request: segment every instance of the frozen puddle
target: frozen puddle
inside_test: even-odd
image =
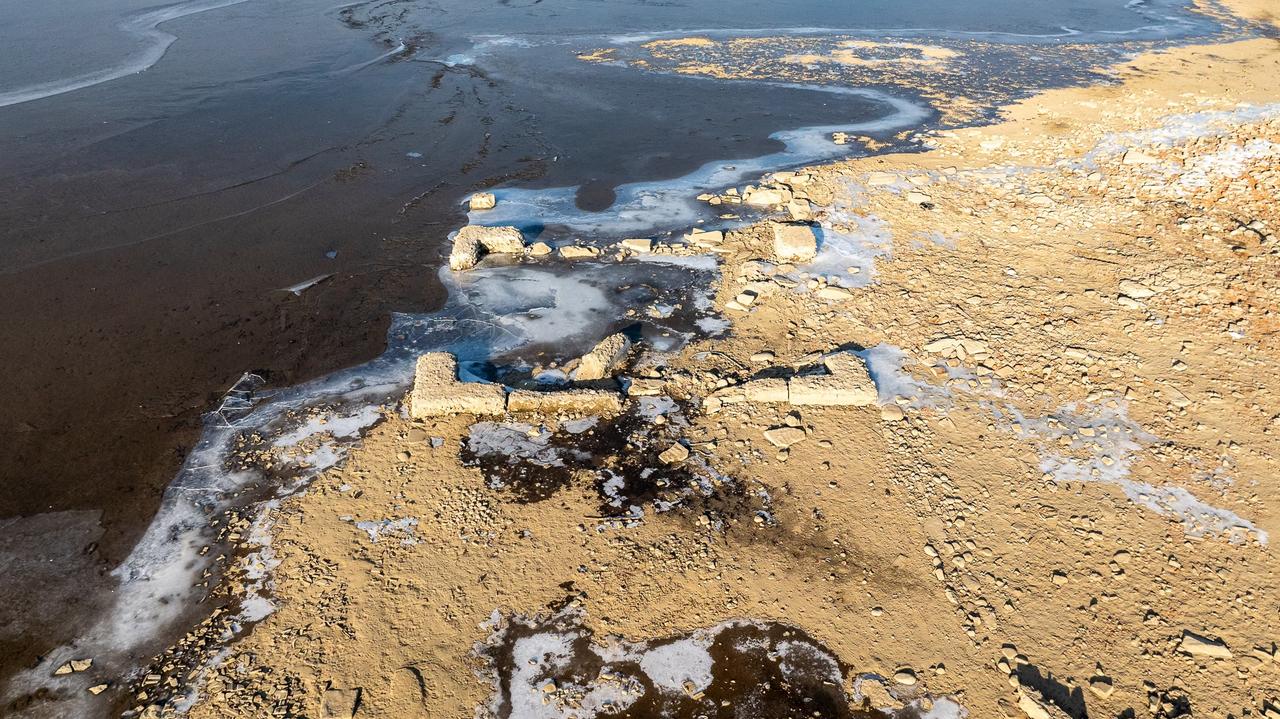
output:
[[[1190,536],[1222,535],[1237,543],[1251,537],[1265,545],[1269,539],[1266,531],[1231,511],[1208,504],[1184,487],[1171,484],[1157,486],[1130,478],[1130,470],[1140,454],[1159,439],[1128,418],[1125,406],[1117,400],[1104,404],[1082,402],[1064,406],[1044,416],[1028,416],[1004,400],[1004,394],[997,380],[976,377],[962,366],[935,365],[946,370],[947,380],[943,385],[922,380],[908,370],[913,361],[902,349],[883,343],[858,353],[866,362],[870,374],[877,387],[880,403],[947,411],[959,401],[959,395],[975,400],[1003,427],[1037,446],[1040,458],[1039,467],[1046,477],[1062,482],[1098,482],[1119,486],[1131,501],[1161,515],[1179,519]]]
[[[1124,405],[1102,406],[1081,404],[1061,408],[1046,417],[1030,418],[1010,413],[1008,417],[1016,434],[1040,445],[1040,470],[1057,481],[1102,482],[1119,486],[1131,501],[1161,515],[1180,519],[1186,532],[1192,536],[1223,535],[1235,543],[1251,536],[1264,545],[1268,540],[1267,533],[1249,521],[1226,509],[1215,507],[1201,500],[1184,487],[1171,484],[1157,486],[1130,478],[1130,469],[1139,452],[1157,439],[1128,418]]]
[[[876,104],[881,110],[881,117],[840,125],[808,127],[774,133],[769,137],[783,144],[786,148],[776,153],[730,163],[715,161],[677,179],[624,184],[616,187],[616,200],[606,211],[586,212],[577,208],[578,187],[539,189],[500,188],[494,191],[498,201],[497,208],[470,213],[471,223],[489,225],[513,225],[527,229],[548,226],[562,227],[577,233],[623,237],[629,234],[681,230],[693,225],[706,216],[706,206],[694,199],[699,193],[736,185],[777,169],[827,161],[850,154],[853,148],[832,143],[830,137],[835,132],[888,135],[894,131],[919,126],[933,116],[933,111],[922,104],[870,89],[787,84],[793,89],[854,95]]]
[[[911,687],[894,684],[874,675],[851,673],[832,651],[800,629],[779,623],[733,620],[686,634],[635,643],[616,636],[596,637],[573,610],[567,610],[549,618],[507,617],[495,612],[491,622],[494,634],[476,650],[486,662],[495,691],[486,709],[495,719],[588,719],[599,716],[641,719],[690,719],[714,716],[757,717],[796,717],[907,719],[962,719],[968,713],[951,697],[930,697],[919,684]],[[875,704],[861,691],[872,683],[879,685]]]

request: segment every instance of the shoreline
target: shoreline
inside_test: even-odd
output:
[[[955,156],[947,153],[971,154],[984,152],[996,158],[1009,151],[1002,147],[1019,144],[1021,137],[1005,138],[1005,146],[988,149],[982,146],[983,141],[989,141],[995,136],[1011,130],[1032,127],[1036,129],[1026,131],[1028,135],[1052,126],[1054,122],[1060,122],[1061,118],[1048,119],[1040,117],[1059,100],[1064,105],[1074,104],[1081,94],[1087,95],[1094,91],[1103,96],[1107,94],[1100,88],[1051,90],[1032,100],[1017,103],[1004,111],[1009,113],[1015,118],[1006,123],[970,130],[944,131],[940,139],[934,138],[939,147],[921,154],[899,155],[888,155],[842,161],[812,169],[810,173],[816,177],[818,183],[832,183],[832,176],[849,169],[859,173],[867,172],[866,165],[876,165],[878,172],[898,172],[901,176],[898,181],[908,184],[915,184],[906,180],[906,173],[935,171],[946,175],[945,168],[956,164],[961,174],[967,170],[962,163],[956,162]],[[788,312],[809,310],[798,310],[791,304],[796,298],[784,297],[781,304],[786,310],[780,309],[776,312],[767,304],[762,305],[766,312],[752,312],[743,316],[735,316],[736,310],[727,307],[729,301],[741,294],[742,287],[730,288],[734,283],[730,275],[729,262],[725,262],[724,283],[719,289],[716,307],[734,319],[738,337],[716,344],[716,352],[736,355],[743,354],[743,341],[740,336],[747,334],[748,328],[758,329],[762,336],[778,336],[778,322],[785,321],[786,316],[796,317],[800,315],[788,315]],[[346,465],[337,467],[329,472],[349,477],[351,465],[368,461],[375,465],[381,452],[387,452],[389,447],[400,447],[416,429],[402,418],[391,416],[375,428],[363,440],[363,446],[352,449],[352,454]],[[318,489],[312,489],[301,495],[285,499],[283,514],[277,516],[287,520],[291,516],[296,519],[296,513],[305,507],[327,507],[325,495],[333,493],[330,478],[328,474],[316,480]],[[647,630],[614,616],[612,623],[598,624],[599,620],[589,611],[585,611],[585,621],[601,634],[620,633],[636,641],[643,637],[652,638],[651,627]],[[752,239],[752,233],[759,230],[748,229],[730,231],[726,247],[730,251],[720,252],[721,256],[740,260],[753,251],[758,251],[759,237]],[[754,617],[782,622],[790,622],[824,640],[826,647],[839,646],[844,642],[827,637],[815,626],[806,622],[819,621],[820,612],[813,618],[798,622],[786,612],[773,612],[759,611],[759,604]],[[686,387],[689,395],[682,399],[693,404],[685,408],[691,427],[697,427],[715,416],[706,412],[705,400],[712,395],[703,389],[699,397],[699,392]],[[450,463],[448,453],[432,451],[427,461],[440,472],[456,478],[469,477],[470,473]],[[271,633],[278,624],[286,621],[272,614],[241,643],[250,645],[256,642],[270,642],[273,638]],[[671,367],[685,367],[691,370],[700,363],[691,357],[697,349],[707,350],[704,342],[696,342],[692,348],[681,353],[679,358],[671,361]],[[912,220],[902,220],[902,210],[890,202],[885,205],[884,211],[875,213],[875,217],[885,220],[892,225],[899,221],[909,224]],[[445,448],[456,445],[456,440],[450,433],[455,435],[463,429],[460,424],[445,422],[436,428],[446,435]],[[564,501],[571,506],[567,516],[578,513],[584,516],[592,516],[586,502],[581,497]],[[1259,56],[1255,48],[1245,49],[1235,48],[1228,53],[1228,60],[1255,59]],[[712,619],[712,615],[699,616],[701,623],[686,621],[675,625],[692,631],[708,626]],[[1045,152],[1047,157],[1052,157],[1052,151],[1036,147],[1034,142],[1025,150],[1016,150],[1025,154],[1012,155],[1019,158],[1034,157],[1036,152]],[[857,336],[861,343],[865,337],[875,336],[876,332],[863,328],[860,333],[845,325],[846,339]],[[925,405],[913,406],[912,402],[903,403],[890,401],[886,406],[901,405],[903,409],[890,411],[890,415],[900,410],[905,414],[913,411],[926,409]],[[846,213],[841,217],[863,216],[866,205],[849,205],[841,210]],[[202,716],[201,712],[210,712],[210,716],[217,715],[218,709],[207,703],[198,703],[193,710],[193,715]],[[1163,64],[1145,56],[1136,63],[1146,70],[1157,70]],[[389,478],[393,472],[400,472],[399,468],[394,471],[388,464],[377,468],[372,478]],[[562,535],[547,528],[557,538],[548,546],[555,546],[556,542],[565,542],[566,546],[574,544],[573,534]],[[818,413],[819,421],[831,420],[840,423],[848,423],[848,419],[829,414],[825,410]],[[477,502],[476,506],[490,506],[483,496],[483,489],[479,495],[472,493],[467,502]],[[318,542],[339,553],[343,551],[340,543],[321,541]],[[408,559],[400,555],[402,550],[388,550],[386,552],[389,559]],[[861,440],[876,444],[863,429],[854,433]],[[720,367],[714,370],[724,376],[732,376],[732,367]],[[642,529],[640,534],[655,542],[659,539],[647,529]],[[849,288],[855,295],[867,289],[852,283]],[[509,607],[514,611],[527,611],[538,605],[526,603],[524,610],[514,606]],[[729,436],[741,440],[746,438],[735,430],[729,429]],[[673,519],[656,516],[651,521],[655,523],[665,522],[670,523]],[[1251,92],[1260,97],[1268,94],[1263,88],[1254,88]],[[243,646],[237,645],[231,648],[232,654],[240,654],[245,650]],[[736,361],[740,364],[750,364],[750,359],[745,354]],[[785,342],[779,339],[779,344],[788,344],[789,349],[794,349],[796,345],[804,342]],[[281,555],[286,563],[297,557],[286,552]],[[1183,47],[1182,49],[1165,52],[1176,53],[1187,50],[1193,55],[1202,54]],[[287,603],[293,600],[287,592],[278,596]],[[298,531],[297,527],[286,522],[286,531]],[[882,274],[874,283],[883,283],[889,275]],[[883,260],[877,250],[873,262],[878,264]],[[727,537],[741,529],[725,529]],[[841,189],[832,189],[831,196],[840,196]],[[841,661],[850,662],[844,652],[840,652]],[[885,258],[885,262],[894,263],[900,261],[896,255],[891,261]],[[500,516],[504,512],[490,507],[485,511],[496,511]],[[286,575],[290,582],[297,579],[297,575]],[[755,314],[766,314],[765,319],[750,316]],[[1251,40],[1244,43],[1266,43],[1262,40]],[[526,513],[521,515],[527,522],[530,515]],[[510,549],[498,540],[503,550]],[[318,540],[313,536],[307,535],[307,540]],[[884,451],[891,451],[892,447],[886,445]],[[894,339],[906,339],[907,334]],[[697,409],[698,403],[703,403],[701,410]],[[383,606],[382,611],[393,611]],[[804,354],[811,354],[814,350],[810,349]],[[677,526],[683,520],[676,518]],[[423,497],[419,496],[415,501],[422,501]],[[500,197],[499,207],[504,207]],[[885,668],[889,675],[895,673]],[[910,192],[922,192],[913,188]],[[917,342],[917,350],[923,343]],[[415,471],[421,471],[421,467],[415,467]],[[417,465],[419,461],[415,460],[411,464]],[[838,332],[827,332],[829,336]],[[1270,521],[1274,528],[1274,517]],[[782,422],[783,418],[779,417],[777,422]],[[932,182],[919,185],[924,187]],[[413,456],[418,456],[415,448]],[[942,672],[934,672],[940,677]],[[724,619],[734,618],[726,615]],[[951,668],[949,660],[946,667]],[[799,300],[802,306],[805,300]],[[401,452],[392,452],[393,456]],[[923,663],[916,661],[913,665]],[[880,507],[887,512],[888,508]],[[309,691],[303,688],[302,693]],[[584,600],[582,604],[590,604]],[[806,432],[813,433],[809,428]],[[898,189],[906,190],[904,186]],[[565,511],[562,506],[559,511]],[[808,543],[814,540],[806,539]],[[897,566],[896,560],[892,563]]]
[[[276,588],[283,606],[235,649],[249,674],[221,672],[210,687],[211,698],[194,706],[193,716],[234,716],[242,697],[256,686],[283,687],[279,682],[262,685],[242,678],[267,668],[287,674],[287,696],[278,706],[311,706],[311,702],[348,697],[359,687],[362,712],[402,716],[432,708],[462,716],[491,698],[485,681],[471,678],[471,645],[528,617],[547,616],[547,607],[562,606],[565,591],[555,577],[577,576],[567,598],[597,636],[620,636],[632,641],[674,636],[715,625],[716,621],[743,617],[794,624],[819,639],[848,665],[883,678],[912,672],[911,684],[884,682],[878,695],[866,684],[862,696],[900,705],[927,683],[932,702],[952,695],[974,716],[1004,710],[1008,716],[1035,715],[1027,706],[1038,706],[1048,717],[1077,707],[1064,705],[1078,700],[1096,711],[1148,705],[1175,717],[1183,699],[1208,712],[1264,709],[1265,695],[1253,696],[1249,675],[1265,683],[1275,656],[1250,647],[1266,647],[1280,628],[1251,605],[1247,617],[1223,618],[1216,613],[1231,602],[1177,599],[1186,586],[1175,570],[1208,561],[1217,565],[1228,597],[1235,586],[1247,586],[1255,596],[1265,596],[1271,559],[1266,533],[1277,531],[1277,519],[1265,498],[1229,505],[1241,512],[1215,516],[1208,505],[1185,515],[1160,497],[1131,495],[1073,472],[1055,476],[1057,469],[1095,469],[1123,462],[1125,471],[1159,480],[1145,485],[1156,489],[1172,477],[1193,485],[1201,496],[1239,493],[1232,489],[1190,481],[1202,439],[1183,436],[1186,419],[1162,416],[1162,406],[1185,413],[1205,391],[1171,384],[1167,370],[1141,369],[1130,363],[1114,364],[1109,334],[1096,335],[1082,347],[1015,327],[1008,332],[1042,352],[1046,342],[1060,353],[1057,357],[1030,355],[1053,366],[1082,367],[1087,383],[1051,375],[1021,389],[1015,357],[1026,355],[1006,337],[966,338],[976,344],[941,343],[939,330],[957,322],[987,335],[992,327],[972,318],[984,304],[948,305],[942,323],[921,323],[931,316],[919,306],[966,299],[933,278],[928,288],[913,288],[916,302],[893,302],[896,291],[932,275],[923,267],[974,265],[973,248],[1018,250],[1018,264],[1045,267],[1037,256],[1053,239],[1026,241],[1027,233],[1061,233],[1038,217],[1063,210],[1075,232],[1095,234],[1076,241],[1085,246],[1073,254],[1082,263],[1107,268],[1118,264],[1097,250],[1115,241],[1114,230],[1096,231],[1078,223],[1109,222],[1137,210],[1124,204],[1123,193],[1140,170],[1174,152],[1186,152],[1189,163],[1213,153],[1185,142],[1148,149],[1159,134],[1121,136],[1127,146],[1086,158],[1100,169],[1052,169],[1064,157],[1084,157],[1112,131],[1151,130],[1155,120],[1231,109],[1238,102],[1280,101],[1256,78],[1265,77],[1278,58],[1270,40],[1249,40],[1227,45],[1180,48],[1138,58],[1115,86],[1050,91],[1006,110],[1011,120],[993,126],[945,132],[933,142],[940,147],[921,154],[877,156],[813,168],[816,183],[855,182],[860,202],[845,211],[886,222],[896,236],[894,258],[877,257],[874,283],[851,289],[852,299],[817,302],[809,295],[758,293],[750,311],[735,313],[727,305],[760,280],[736,279],[731,267],[760,253],[761,234],[751,228],[727,233],[723,279],[717,289],[717,304],[734,320],[734,337],[712,343],[697,342],[673,358],[664,358],[666,388],[689,413],[681,430],[691,449],[721,470],[736,467],[743,476],[753,476],[775,499],[779,527],[773,536],[759,537],[761,524],[713,502],[708,511],[687,510],[649,516],[636,527],[582,520],[598,516],[591,486],[575,482],[549,500],[554,506],[509,504],[499,490],[486,489],[484,476],[458,465],[455,448],[473,420],[463,417],[424,424],[393,417],[372,431],[347,465],[275,514],[278,541],[288,546]],[[796,362],[831,345],[830,336],[874,348],[890,338],[916,360],[915,371],[893,379],[893,362],[872,372],[883,398],[886,387],[914,389],[915,395],[893,395],[876,410],[800,410],[803,435],[816,438],[785,449],[749,455],[745,465],[736,449],[727,453],[720,447],[758,446],[761,428],[787,426],[786,411],[764,410],[722,400],[719,411],[709,412],[707,399],[717,395],[716,385],[753,365],[751,357],[767,353]],[[1142,659],[1126,658],[1131,646],[1106,632],[1086,644],[1092,662],[1081,659],[1082,648],[1071,643],[1070,625],[1052,616],[1065,611],[1053,597],[1057,591],[1077,599],[1062,599],[1071,607],[1103,606],[1080,604],[1106,576],[1126,584],[1125,593],[1102,592],[1107,614],[1120,630],[1128,620],[1148,628],[1135,630]],[[1105,295],[1104,287],[1115,281],[1090,270],[1081,274],[1098,287],[1070,295],[1088,304],[1098,326],[1130,334],[1128,325],[1154,305],[1163,316],[1171,307],[1157,283]],[[1050,412],[1048,424],[1019,419],[1017,433],[999,427],[993,436],[981,428],[994,419],[982,405],[1017,389]],[[375,542],[347,529],[336,515],[395,517],[408,511],[407,500],[420,520],[413,532],[400,536],[414,543]],[[1276,125],[1275,111],[1253,118],[1227,119],[1220,128],[1198,127],[1180,134],[1202,145],[1216,137]],[[1029,193],[1028,197],[1045,197],[1054,204],[1017,201],[999,181],[988,185],[983,175],[1028,180],[1088,207],[1071,217],[1071,207],[1047,192]],[[978,218],[941,244],[925,236],[916,248],[899,227],[927,228],[939,219],[919,213],[940,211],[949,222]],[[959,448],[975,438],[1007,478],[992,482],[987,462],[944,451],[942,466],[914,446]],[[973,523],[1010,529],[1025,542],[1045,532],[1052,537],[1052,552],[1023,545],[1011,556],[990,531],[964,530]],[[1149,457],[1143,447],[1155,430],[1180,436],[1175,443],[1191,450],[1187,458]],[[1087,442],[1071,439],[1060,457],[1045,448],[1063,444],[1062,426],[1091,437],[1110,433],[1118,439],[1091,460]],[[868,316],[902,318],[882,327],[848,316],[844,303],[900,305],[902,311],[870,310]],[[1115,374],[1157,376],[1155,406],[1149,392],[1114,392]],[[1266,451],[1242,450],[1234,465],[1246,477],[1265,477]],[[320,619],[303,642],[304,652],[282,656],[280,642],[294,626]],[[1038,474],[1026,475],[1016,434],[1030,435],[1049,455],[1031,464]],[[992,571],[1022,585],[1022,591],[999,606],[986,582]],[[998,504],[1008,513],[1008,501],[994,498],[1003,491],[1016,499],[1025,491],[1039,508],[1028,515],[1025,508],[1011,515],[971,504]],[[1206,350],[1186,354],[1186,346],[1207,341],[1203,330],[1193,336],[1183,322],[1176,329],[1194,338],[1183,341],[1185,359],[1226,371]],[[847,468],[835,478],[869,480],[870,486],[843,496],[844,482],[828,488],[822,463]],[[1033,283],[1018,289],[1027,307],[1048,309],[1062,289],[1046,293]],[[1231,440],[1252,447],[1267,446],[1266,429],[1250,419]],[[856,627],[888,616],[885,634],[845,636],[839,626],[853,616]],[[1172,602],[1147,596],[1137,586],[1175,587],[1173,604],[1181,606],[1180,617],[1156,610]],[[950,359],[939,366],[967,374],[943,371],[941,388],[930,388],[930,346]],[[1170,73],[1179,66],[1208,76],[1194,97],[1186,97],[1184,79]],[[1103,572],[1091,581],[1089,565],[1056,567],[1059,556],[1078,555],[1100,562]],[[1092,185],[1089,176],[1102,169],[1119,183],[1110,196]],[[905,483],[898,474],[903,472],[933,474],[937,490]],[[966,213],[956,196],[972,199],[975,189],[995,206]],[[818,503],[823,516],[810,516],[798,495],[828,495]],[[937,562],[943,585],[932,584],[930,558],[950,553],[947,565]],[[818,567],[831,567],[838,594],[830,598]],[[854,517],[867,528],[836,530],[830,523]],[[1275,337],[1263,327],[1250,345],[1274,346]],[[556,689],[550,695],[568,711],[578,701]],[[1232,660],[1214,660],[1218,640],[1231,647]],[[1255,484],[1246,491],[1273,498],[1276,488]],[[906,195],[921,193],[935,209],[923,210]],[[717,362],[697,357],[711,349],[734,360]],[[991,564],[1012,563],[977,575],[964,568]],[[1222,412],[1196,413],[1199,421],[1223,422]],[[1192,646],[1186,636],[1210,635],[1203,650]],[[365,633],[377,626],[389,629],[388,642]],[[495,610],[505,612],[497,625],[479,621]],[[444,438],[438,447],[415,438],[415,433]],[[1107,396],[1115,397],[1120,414],[1106,414]],[[567,572],[576,561],[588,561],[586,574]],[[345,610],[325,601],[337,588]],[[797,585],[822,596],[810,600],[795,593]],[[415,671],[428,689],[421,693],[411,685]],[[953,625],[933,626],[949,615],[963,619]],[[964,291],[982,293],[983,285],[970,280]],[[963,406],[958,397],[971,395],[978,409]],[[639,447],[645,453],[661,447],[656,439]],[[360,486],[360,497],[349,497],[343,486]],[[868,463],[848,475],[853,457]],[[1177,549],[1157,562],[1161,545]],[[1046,600],[1027,591],[1043,584]],[[1159,348],[1165,341],[1157,336],[1143,346]],[[1027,229],[1009,229],[1010,222],[1031,222]],[[1250,359],[1265,362],[1266,353],[1253,350]],[[796,320],[810,316],[837,327]],[[753,547],[750,559],[732,546]],[[1250,707],[1228,702],[1252,696]],[[1058,264],[1048,271],[1064,273],[1068,266]],[[804,529],[805,517],[821,526]],[[317,558],[330,568],[317,573]],[[1148,605],[1146,622],[1142,620],[1141,602]],[[1239,684],[1225,681],[1241,671]],[[619,545],[641,549],[639,557]],[[1173,637],[1173,649],[1167,651],[1165,637]],[[1167,258],[1153,251],[1143,259]],[[1015,689],[1000,672],[1001,661]],[[1266,263],[1267,254],[1247,254]],[[424,555],[438,552],[449,556],[434,559]],[[443,580],[421,583],[422,575]],[[1124,155],[1136,146],[1143,155]],[[660,548],[659,553],[648,559],[645,552]],[[906,507],[891,497],[903,494]],[[1078,326],[1079,319],[1067,319],[1067,326]],[[908,178],[928,174],[923,183]],[[1205,681],[1218,692],[1206,694]],[[1135,250],[1121,247],[1121,258]],[[983,266],[993,264],[976,252]],[[1008,476],[1020,478],[1011,489]],[[734,573],[753,577],[745,583]],[[1009,362],[999,367],[990,357]],[[1104,410],[1090,415],[1093,404]],[[1228,524],[1213,525],[1214,516]],[[669,581],[681,589],[669,592]],[[571,553],[562,561],[554,554]],[[542,423],[559,424],[548,416]],[[496,584],[485,577],[502,577]]]

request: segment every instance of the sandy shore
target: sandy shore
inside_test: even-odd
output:
[[[1115,85],[1047,92],[1008,108],[1003,123],[930,137],[930,152],[866,158],[766,178],[761,186],[803,201],[789,212],[811,212],[825,234],[821,273],[777,261],[769,222],[699,241],[723,259],[716,304],[732,322],[731,333],[667,356],[637,348],[622,373],[631,380],[627,414],[588,426],[556,414],[522,418],[524,436],[547,447],[602,446],[591,460],[560,462],[530,486],[480,446],[474,415],[414,420],[392,407],[346,463],[270,512],[271,550],[240,567],[246,583],[271,564],[275,610],[204,679],[191,716],[473,717],[479,708],[503,716],[788,715],[910,710],[925,716],[1125,716],[1280,716],[1276,557],[1268,540],[1280,536],[1277,280],[1280,222],[1280,45],[1262,39],[1143,55],[1117,71]],[[784,685],[828,675],[806,695],[838,698],[811,711],[789,694],[750,694],[761,678],[705,671],[700,657],[730,651],[718,638],[749,619]],[[871,374],[847,407],[803,405],[797,384],[850,356]],[[161,662],[139,689],[141,708],[220,627],[215,619]],[[836,670],[786,668],[786,650],[798,642]],[[610,646],[619,669],[604,670],[571,640]]]

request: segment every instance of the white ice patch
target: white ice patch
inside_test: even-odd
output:
[[[160,61],[178,37],[159,29],[159,25],[184,17],[239,4],[248,0],[197,0],[151,10],[126,19],[118,24],[117,29],[135,39],[138,48],[135,53],[113,65],[88,72],[80,75],[12,89],[0,93],[0,108],[37,100],[86,88],[143,72]]]
[[[659,416],[679,414],[680,408],[677,402],[668,396],[654,396],[652,397],[641,397],[636,400],[637,407],[636,411],[639,416],[651,420]]]
[[[836,658],[811,644],[792,641],[782,641],[777,644],[775,649],[780,660],[779,666],[785,678],[797,677],[804,672],[810,672],[816,666],[822,666],[827,681],[836,686],[843,684],[843,676],[838,662]]]
[[[948,380],[961,380],[966,394],[978,400],[978,405],[991,413],[995,419],[1023,439],[1039,445],[1041,471],[1059,482],[1097,482],[1119,486],[1130,500],[1162,515],[1180,518],[1188,535],[1225,534],[1235,543],[1251,535],[1264,545],[1268,540],[1267,532],[1227,509],[1211,506],[1180,485],[1157,486],[1130,479],[1130,471],[1138,452],[1159,439],[1128,418],[1124,404],[1099,405],[1083,403],[1067,406],[1043,417],[1030,417],[1003,401],[1004,393],[995,380],[980,380],[964,367],[946,367]],[[956,400],[950,388],[918,379],[905,369],[912,361],[901,348],[882,343],[857,353],[865,362],[882,404],[896,403],[907,407],[945,410],[953,406]]]
[[[588,431],[595,427],[599,424],[600,418],[596,416],[589,416],[583,418],[571,420],[562,425],[563,429],[570,434],[580,434]]]
[[[336,438],[350,438],[358,436],[361,432],[376,423],[381,417],[380,407],[374,405],[365,405],[344,414],[339,414],[332,411],[323,412],[309,418],[295,429],[280,436],[273,443],[273,447],[291,447],[310,437],[322,434],[329,434]]]
[[[713,659],[707,650],[714,637],[699,633],[692,637],[672,642],[647,650],[640,661],[640,667],[658,688],[675,693],[686,693],[686,683],[691,694],[703,691],[711,684]]]
[[[814,260],[803,267],[808,273],[838,280],[837,284],[847,287],[862,287],[871,283],[875,276],[875,259],[892,255],[892,237],[888,225],[882,220],[873,216],[864,216],[845,209],[836,209],[827,213],[820,223],[818,254]]]
[[[495,209],[471,213],[469,219],[474,224],[528,226],[541,225],[561,225],[579,233],[612,236],[649,235],[657,231],[674,230],[694,225],[702,217],[703,206],[694,199],[699,193],[735,185],[780,167],[795,166],[833,159],[848,153],[850,148],[831,143],[830,134],[839,131],[861,133],[884,131],[916,126],[929,117],[931,111],[923,105],[868,88],[850,88],[765,82],[770,85],[784,86],[792,89],[859,96],[881,104],[886,112],[880,119],[843,125],[809,127],[772,133],[769,138],[784,143],[785,150],[755,158],[731,161],[712,161],[681,178],[624,184],[616,188],[616,200],[606,211],[586,212],[577,208],[578,187],[539,189],[500,188],[494,191],[499,203]]]
[[[1130,149],[1148,146],[1172,146],[1200,138],[1221,136],[1242,124],[1263,120],[1280,115],[1280,102],[1260,105],[1245,105],[1234,110],[1201,112],[1167,116],[1159,128],[1107,134],[1097,146],[1084,156],[1082,165],[1093,166],[1097,159],[1122,155]]]
[[[555,433],[541,427],[535,429],[532,425],[521,423],[480,422],[471,426],[466,442],[468,449],[477,455],[506,457],[512,463],[523,461],[545,467],[565,467],[559,449],[549,444]]]
[[[878,399],[881,404],[900,404],[915,408],[931,407],[946,408],[951,400],[951,392],[946,388],[917,379],[904,368],[913,361],[901,348],[883,343],[856,353],[865,363],[869,374],[877,389]]]
[[[543,686],[547,676],[562,668],[571,656],[571,646],[577,636],[569,634],[541,633],[517,640],[512,650],[513,664],[510,688],[510,717],[524,719],[560,719],[563,715],[556,705],[544,702]]]
[[[413,545],[418,543],[415,530],[419,523],[419,519],[412,517],[403,517],[405,518],[361,521],[355,522],[355,526],[366,533],[372,543],[378,543],[385,539],[397,539],[401,545]]]
[[[923,703],[919,700],[913,701],[907,706],[908,712],[914,710],[914,713],[907,715],[924,719],[963,719],[968,716],[968,711],[958,703],[949,697],[934,699],[931,706],[927,711],[922,708]]]
[[[755,628],[759,631],[732,639],[731,662],[757,662],[777,666],[783,681],[798,686],[825,684],[835,689],[846,684],[838,659],[819,644],[795,639],[784,627],[747,620],[732,620],[674,639],[632,642],[611,635],[592,642],[573,614],[552,618],[543,628],[523,627],[524,633],[512,642],[509,659],[494,664],[494,694],[488,708],[497,715],[508,700],[510,719],[594,719],[622,711],[655,690],[665,696],[648,698],[649,705],[661,706],[675,697],[688,698],[708,708],[716,701],[701,695],[713,686],[740,693],[741,706],[750,706],[758,690],[770,691],[771,687],[733,686],[732,681],[716,675],[716,661],[709,649],[724,638],[723,631]],[[914,692],[907,710],[886,712],[891,717],[919,716],[934,719],[963,719],[967,713],[950,697],[933,697]],[[506,631],[522,631],[496,613],[484,626],[495,632],[487,646],[499,647]],[[855,699],[861,681],[861,677],[854,680]],[[502,676],[502,667],[509,667],[510,676]]]
[[[1209,505],[1196,497],[1187,489],[1176,485],[1157,486],[1130,479],[1130,470],[1138,452],[1157,439],[1128,418],[1125,406],[1118,404],[1114,407],[1080,404],[1066,407],[1044,418],[1027,418],[1011,408],[996,409],[997,418],[1007,417],[1018,436],[1039,443],[1041,455],[1040,470],[1058,481],[1099,482],[1119,486],[1130,500],[1161,515],[1178,518],[1189,535],[1224,534],[1236,543],[1251,535],[1264,545],[1268,539],[1267,533],[1231,511]]]
[[[1262,139],[1253,139],[1242,145],[1231,145],[1219,151],[1195,158],[1188,167],[1184,169],[1178,181],[1183,188],[1191,190],[1208,188],[1215,179],[1222,178],[1236,179],[1244,175],[1251,165],[1261,162],[1274,162],[1280,154],[1280,146]]]

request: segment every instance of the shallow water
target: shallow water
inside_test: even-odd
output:
[[[635,0],[552,2],[291,3],[209,1],[160,6],[132,2],[28,4],[13,10],[0,34],[0,320],[11,329],[0,345],[13,390],[0,399],[6,455],[0,461],[0,516],[12,517],[0,548],[6,575],[29,578],[0,593],[13,618],[0,640],[0,676],[27,667],[3,695],[15,710],[37,686],[73,698],[84,717],[105,711],[109,698],[88,702],[79,676],[50,681],[50,667],[71,656],[94,654],[115,673],[137,666],[190,618],[208,518],[233,502],[229,496],[266,479],[225,469],[229,441],[248,427],[297,432],[283,418],[307,406],[340,405],[360,429],[375,420],[364,408],[403,391],[414,354],[429,348],[452,348],[477,376],[552,348],[568,357],[614,327],[629,304],[654,300],[612,293],[628,283],[686,291],[705,286],[711,268],[684,265],[486,268],[455,284],[434,274],[447,233],[465,220],[458,203],[472,189],[498,185],[499,208],[476,221],[515,223],[548,241],[673,232],[696,222],[718,222],[690,197],[776,169],[858,151],[826,140],[836,128],[883,137],[939,121],[909,83],[836,84],[706,79],[579,61],[577,53],[684,34],[918,37],[1047,47],[1106,42],[1107,57],[1118,57],[1139,42],[1174,41],[1217,30],[1175,3],[1072,2],[1041,7],[1019,2],[797,2],[780,18],[775,2],[678,5]],[[976,62],[966,71],[1021,88],[1089,80],[1093,53],[1029,79],[1009,64]],[[61,517],[75,529],[62,533],[67,571],[86,576],[78,586],[32,571],[39,528]],[[714,324],[691,295],[689,311],[650,325],[651,338],[671,345]],[[271,380],[237,385],[246,407],[198,419],[249,369]],[[67,705],[40,699],[29,707],[32,715],[66,713]],[[35,623],[32,596],[62,613]]]

